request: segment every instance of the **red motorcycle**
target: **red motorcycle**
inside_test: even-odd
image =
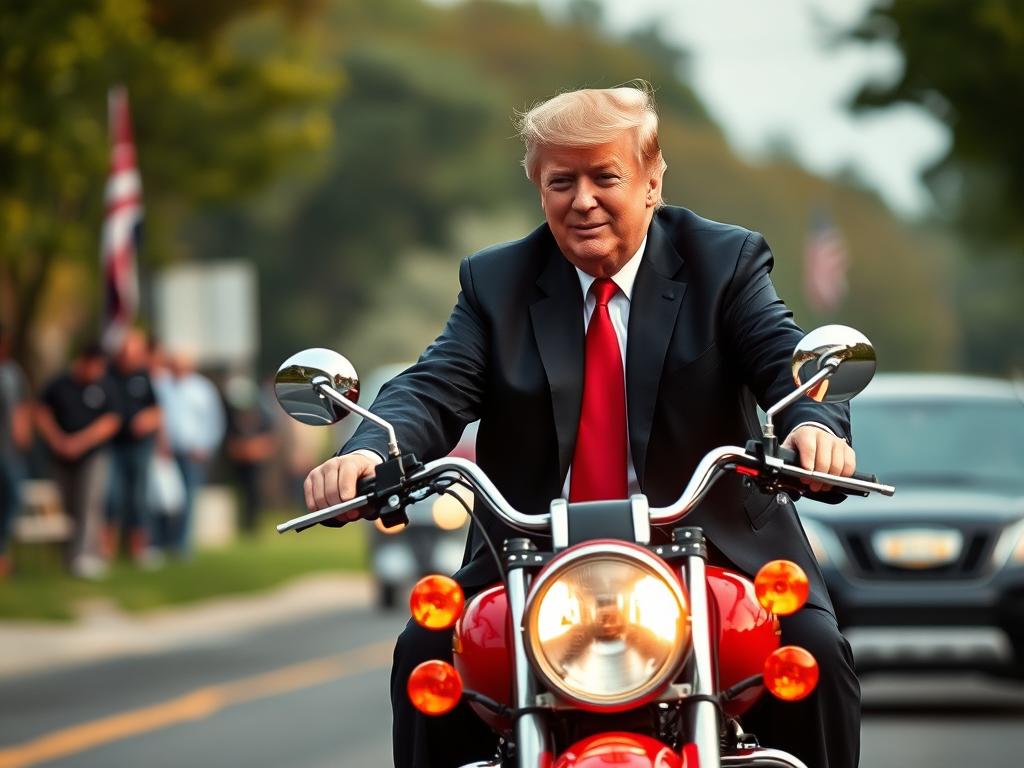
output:
[[[423,465],[399,449],[392,426],[357,405],[358,377],[346,359],[326,349],[305,350],[284,362],[276,378],[276,394],[286,412],[306,424],[331,424],[353,411],[388,430],[390,455],[353,500],[279,524],[278,532],[300,531],[367,504],[387,527],[404,523],[404,507],[433,494],[450,494],[474,511],[456,485],[472,491],[474,500],[519,532],[550,535],[551,551],[540,551],[529,537],[506,540],[500,552],[489,542],[503,581],[466,602],[460,587],[449,577],[428,576],[415,587],[410,602],[415,620],[426,628],[453,629],[454,666],[438,659],[419,665],[408,680],[409,699],[420,712],[443,715],[464,699],[500,737],[497,756],[464,768],[597,768],[612,765],[634,768],[807,767],[791,754],[763,747],[740,727],[740,717],[765,691],[791,702],[811,694],[818,680],[817,663],[809,652],[796,646],[780,647],[778,617],[800,610],[808,596],[808,578],[793,562],[776,560],[765,565],[753,581],[740,573],[709,565],[702,531],[695,527],[672,527],[671,543],[652,545],[651,527],[677,526],[725,473],[738,472],[767,492],[799,495],[806,481],[819,481],[850,494],[893,493],[894,489],[863,473],[847,478],[805,470],[796,464],[796,455],[779,446],[772,426],[775,413],[804,395],[827,402],[847,401],[864,388],[875,371],[875,354],[867,339],[849,327],[827,326],[806,335],[793,354],[794,392],[767,411],[763,439],[712,450],[700,462],[679,499],[667,507],[651,508],[642,494],[626,500],[571,504],[555,498],[547,514],[527,515],[513,509],[480,468],[465,459],[450,457]]]

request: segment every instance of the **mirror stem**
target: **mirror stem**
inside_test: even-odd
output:
[[[338,405],[349,411],[357,414],[367,420],[386,430],[388,437],[388,452],[390,457],[396,458],[401,456],[394,429],[391,424],[346,398],[331,387],[326,380],[314,380],[313,386],[317,393],[328,398]]]
[[[773,416],[801,397],[823,380],[831,376],[839,366],[841,359],[833,356],[827,360],[819,372],[793,392],[771,407],[766,412],[765,424],[763,429],[764,437],[770,444],[773,449],[777,438],[774,431]]]

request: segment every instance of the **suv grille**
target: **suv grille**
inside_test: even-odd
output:
[[[836,530],[857,576],[866,579],[889,580],[897,578],[901,580],[911,579],[930,580],[966,579],[985,575],[999,532],[996,528],[973,525],[954,525],[949,527],[959,530],[963,538],[963,545],[958,558],[952,562],[937,567],[915,568],[894,566],[881,560],[872,546],[872,537],[878,529],[873,526],[844,526]],[[885,529],[898,530],[901,526],[895,523]],[[908,523],[906,527],[920,527],[919,523]]]

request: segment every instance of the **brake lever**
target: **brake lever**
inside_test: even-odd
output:
[[[880,483],[874,474],[857,472],[850,477],[846,477],[804,469],[796,463],[799,459],[797,452],[789,448],[776,446],[773,453],[768,453],[763,442],[751,439],[745,446],[745,451],[753,461],[752,471],[758,471],[762,468],[769,470],[769,476],[762,479],[777,482],[780,477],[794,478],[801,481],[807,480],[829,485],[848,494],[865,496],[873,492],[892,497],[896,489],[892,486]],[[806,492],[806,484],[800,481],[800,487],[791,489],[802,493]]]
[[[894,495],[896,487],[878,482],[876,476],[865,473],[856,473],[851,477],[846,477],[805,469],[797,465],[789,464],[778,458],[766,456],[763,460],[766,466],[785,476],[822,483],[852,493],[865,495],[873,492],[888,496]]]
[[[408,476],[423,468],[413,454],[404,454],[389,459],[376,466],[375,477],[362,477],[357,483],[357,496],[351,500],[294,518],[277,526],[277,532],[282,533],[292,530],[299,532],[318,524],[336,528],[343,527],[348,522],[335,520],[336,516],[368,505],[370,511],[361,517],[368,520],[380,519],[386,529],[407,524],[409,520],[404,508],[408,501],[406,484]]]
[[[371,499],[371,495],[360,495],[348,501],[319,510],[305,514],[287,521],[276,526],[277,533],[283,533],[293,530],[300,532],[314,525],[331,520],[341,514],[365,506]]]

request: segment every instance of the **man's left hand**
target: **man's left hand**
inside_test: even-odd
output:
[[[805,469],[847,477],[854,473],[856,466],[855,452],[845,441],[820,428],[809,425],[802,425],[791,432],[781,446],[797,451],[799,458],[799,464]],[[823,483],[805,480],[812,492],[831,490],[831,486]]]

